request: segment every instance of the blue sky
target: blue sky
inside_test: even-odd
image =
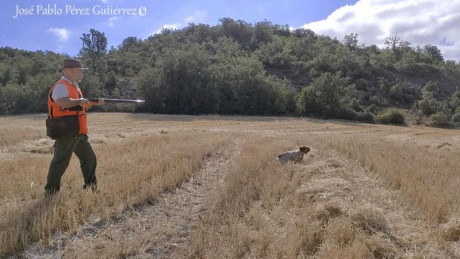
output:
[[[116,0],[5,0],[0,11],[0,47],[9,46],[15,48],[30,50],[49,50],[68,54],[72,56],[77,55],[82,45],[80,37],[93,28],[105,33],[108,40],[108,46],[117,46],[126,38],[132,36],[144,39],[159,31],[163,27],[179,29],[190,23],[201,23],[216,25],[220,18],[228,17],[236,20],[240,19],[250,23],[267,20],[275,24],[288,25],[294,28],[308,28],[318,33],[341,39],[348,33],[358,33],[358,40],[367,45],[374,44],[383,47],[384,37],[395,34],[412,43],[413,46],[429,44],[438,46],[446,59],[460,60],[460,31],[457,27],[460,22],[460,0],[292,0],[262,1],[238,0],[228,1],[212,0],[198,1]],[[116,14],[117,9],[133,9],[134,14]],[[99,14],[103,10],[110,10],[110,14]],[[63,13],[51,13],[55,10]]]
[[[229,17],[235,20],[239,19],[252,23],[266,19],[275,24],[286,24],[298,28],[308,22],[324,19],[332,12],[338,8],[347,4],[353,4],[357,0],[324,0],[320,1],[308,0],[252,1],[243,0],[223,1],[216,0],[194,1],[182,1],[172,0],[166,1],[130,0],[7,0],[2,3],[2,8],[0,12],[0,23],[2,28],[0,34],[0,45],[29,50],[49,50],[76,55],[81,47],[80,37],[93,28],[105,33],[108,39],[109,46],[118,46],[126,37],[133,36],[144,39],[165,27],[181,29],[190,22],[216,25],[221,17]],[[126,14],[112,15],[99,14],[99,10],[108,8],[113,11],[117,8],[136,8],[135,15]],[[58,9],[62,10],[61,14],[51,12]]]

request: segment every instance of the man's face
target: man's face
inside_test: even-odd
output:
[[[80,68],[72,68],[75,82],[80,82],[80,81],[83,77],[84,76],[84,72],[83,72],[84,70]]]

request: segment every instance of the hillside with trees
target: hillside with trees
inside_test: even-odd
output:
[[[396,35],[387,35],[384,49],[374,45],[368,46],[359,43],[359,35],[351,32],[341,40],[315,34],[312,30],[299,29],[291,31],[287,25],[275,25],[267,21],[250,24],[244,21],[222,18],[218,25],[191,24],[180,30],[165,30],[144,40],[133,37],[126,38],[120,46],[107,49],[107,39],[104,33],[93,29],[81,36],[82,48],[78,56],[89,69],[80,85],[87,97],[146,98],[145,106],[137,108],[139,112],[178,114],[219,114],[309,116],[325,119],[333,118],[385,123],[417,123],[435,126],[458,126],[460,122],[460,63],[444,59],[438,47],[431,45],[415,46]],[[0,49],[0,114],[10,114],[46,112],[46,97],[50,87],[60,76],[62,60],[67,56],[49,51],[32,52],[5,47]]]

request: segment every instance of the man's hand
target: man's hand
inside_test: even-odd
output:
[[[98,105],[100,106],[104,104],[104,99],[102,98],[98,98],[98,101],[96,102],[90,102],[90,104],[97,105]]]
[[[104,99],[100,98],[96,101],[98,102],[92,101],[88,101],[88,105],[87,103],[86,108],[87,110],[94,106],[100,106],[104,104]]]
[[[77,102],[78,104],[76,105],[82,106],[82,107],[90,103],[89,100],[88,100],[84,98],[79,98],[78,100],[77,98]]]

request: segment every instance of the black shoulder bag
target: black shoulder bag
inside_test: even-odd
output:
[[[79,115],[74,115],[72,116],[67,116],[48,118],[46,121],[47,137],[48,135],[51,139],[55,139],[61,137],[78,136],[80,127],[79,122]]]
[[[55,139],[61,137],[73,137],[78,135],[80,128],[79,115],[79,111],[83,111],[83,107],[79,106],[75,106],[67,110],[73,111],[77,111],[77,115],[65,116],[57,117],[53,117],[52,105],[50,115],[46,121],[47,137],[48,135],[51,139]]]

